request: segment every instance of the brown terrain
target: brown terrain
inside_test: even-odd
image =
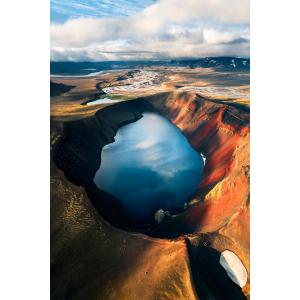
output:
[[[100,91],[95,87],[99,77],[81,82],[79,86],[74,80],[64,80],[64,84],[76,87],[61,95],[51,98],[51,299],[239,299],[250,299],[250,239],[249,156],[249,102],[226,99],[211,99],[195,92],[181,92],[172,88],[157,94],[149,94],[134,100],[106,105],[82,106],[82,102]],[[154,110],[167,118],[183,132],[195,150],[205,155],[206,161],[203,180],[199,184],[197,191],[181,214],[168,218],[159,224],[149,224],[141,228],[128,221],[118,201],[103,191],[96,191],[92,181],[94,175],[100,164],[101,147],[111,141],[119,127],[140,118],[143,111]],[[225,250],[232,250],[240,259],[248,272],[248,281],[243,289],[232,283],[220,266],[217,260],[219,253]],[[88,95],[85,99],[79,96],[85,88]]]

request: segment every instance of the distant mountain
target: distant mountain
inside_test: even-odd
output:
[[[218,71],[242,71],[249,72],[250,68],[250,58],[232,57],[205,57],[207,58],[191,59],[179,59],[156,61],[116,61],[94,62],[50,62],[50,70],[51,74],[62,75],[85,75],[94,72],[119,69],[139,69],[145,67],[165,66],[172,67],[187,67],[194,68],[199,67],[208,68],[212,68]]]
[[[181,66],[188,66],[192,68],[200,67],[207,68],[214,68],[215,70],[222,71],[249,71],[250,69],[250,59],[248,58],[232,57],[209,57],[205,58],[188,60],[172,60],[171,64]]]
[[[51,97],[56,96],[58,96],[69,91],[70,90],[76,86],[67,85],[60,83],[55,83],[51,81],[50,82],[50,95]]]

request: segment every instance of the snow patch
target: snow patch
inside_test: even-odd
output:
[[[247,272],[244,266],[238,257],[234,252],[227,250],[226,250],[221,253],[220,259],[220,263],[225,270],[232,281],[242,288],[246,285],[247,281]]]

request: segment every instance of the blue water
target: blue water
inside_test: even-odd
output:
[[[122,202],[129,217],[136,222],[144,222],[153,221],[155,212],[160,209],[173,213],[177,213],[183,209],[184,204],[194,193],[202,177],[204,163],[201,155],[193,149],[179,129],[162,116],[154,113],[144,113],[142,118],[136,122],[122,127],[117,132],[114,142],[103,147],[101,157],[101,165],[94,178],[94,182],[99,188],[103,189],[114,196]]]

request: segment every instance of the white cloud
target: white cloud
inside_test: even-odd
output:
[[[233,1],[225,0],[160,0],[137,14],[124,19],[110,18],[84,18],[72,19],[62,24],[51,24],[51,60],[104,60],[127,59],[148,59],[178,57],[188,57],[216,55],[232,55],[249,56],[249,0],[237,0]]]
[[[242,23],[240,22],[249,23],[249,0],[237,0],[233,1],[225,0],[161,0],[150,6],[139,14],[144,18],[150,20],[159,19],[157,20],[176,22],[185,22],[193,20],[206,19],[211,19],[211,20],[229,23]]]

